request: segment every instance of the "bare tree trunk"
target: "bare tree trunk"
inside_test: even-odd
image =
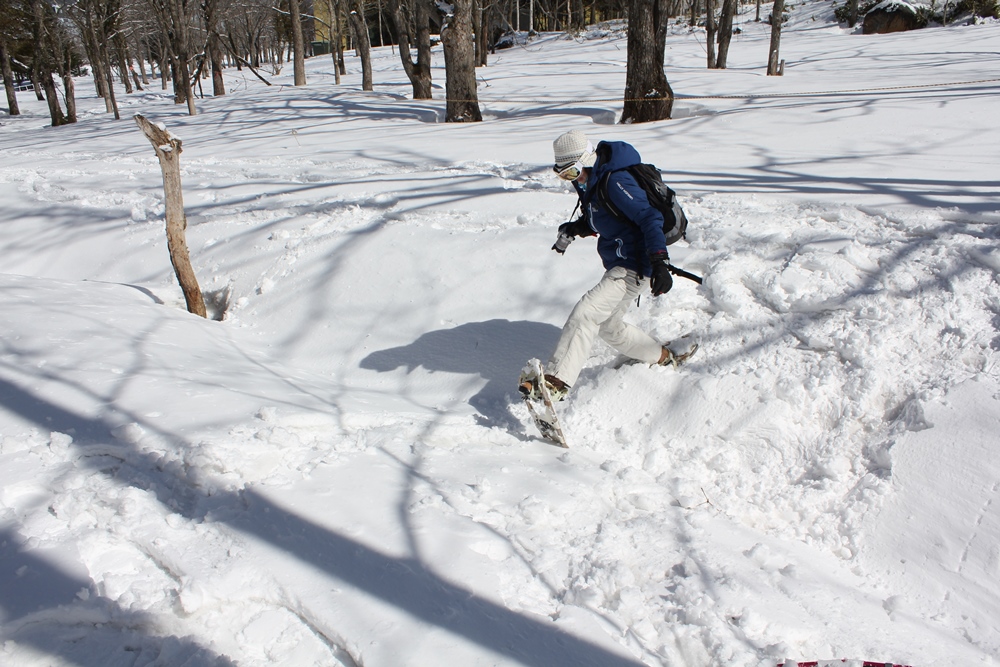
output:
[[[779,55],[781,28],[783,20],[784,0],[774,0],[771,19],[771,36],[767,70],[767,75],[772,76],[783,74],[779,59]]]
[[[191,54],[190,20],[188,6],[183,0],[162,0],[161,11],[162,30],[166,38],[163,42],[165,47],[169,47],[175,102],[177,104],[187,103],[189,116],[197,115],[194,98],[190,68]]]
[[[77,123],[77,109],[75,97],[75,86],[72,74],[72,60],[74,52],[74,48],[65,42],[62,37],[55,38],[57,54],[56,52],[59,74],[63,82],[64,94],[66,105],[66,123]]]
[[[193,87],[194,82],[192,79],[189,67],[182,62],[180,69],[180,75],[179,84],[184,90],[187,109],[190,116],[197,115],[197,110],[195,104],[195,97]]]
[[[326,0],[331,23],[329,28],[331,47],[331,55],[334,66],[335,80],[335,84],[341,85],[341,72],[338,63],[338,54],[341,48],[341,43],[339,16],[339,11],[335,6],[333,0]]]
[[[41,102],[45,100],[45,96],[38,73],[37,68],[32,68],[29,73],[30,79],[32,83],[33,89],[36,95],[36,99]]]
[[[708,70],[716,68],[716,43],[718,30],[715,15],[715,0],[705,0],[706,12],[706,41],[707,63]]]
[[[115,35],[114,41],[115,53],[117,57],[120,74],[127,95],[133,93],[132,83],[129,78],[129,73],[127,48],[124,33],[120,31]]]
[[[737,10],[738,0],[723,0],[719,29],[718,42],[719,48],[716,63],[716,69],[726,69],[729,49],[732,40],[733,32],[733,21],[736,10]]]
[[[478,122],[482,120],[477,93],[473,39],[472,12],[472,0],[453,0],[453,13],[444,15],[441,33],[446,69],[446,122]]]
[[[293,67],[294,75],[294,86],[302,86],[306,85],[306,79],[304,57],[305,49],[302,28],[299,0],[289,0],[293,41],[292,45],[294,53],[294,63]]]
[[[161,89],[165,91],[168,87],[169,72],[171,71],[168,63],[169,61],[168,57],[165,52],[165,49],[161,48],[159,62],[161,85]]]
[[[160,164],[164,185],[166,230],[169,256],[177,278],[185,297],[188,311],[202,317],[208,317],[202,293],[192,266],[186,240],[186,217],[184,212],[182,186],[180,174],[179,157],[182,151],[182,142],[167,131],[155,125],[142,116],[137,114],[135,120],[142,131],[152,144]]]
[[[146,60],[149,54],[143,44],[137,42],[136,45],[137,56],[136,60],[138,61],[140,78],[142,86],[148,86],[149,82],[146,70]]]
[[[120,114],[114,91],[114,85],[109,56],[105,49],[104,58],[104,78],[107,84],[106,93],[107,93],[106,104],[109,104],[115,119],[120,121]]]
[[[417,42],[417,62],[412,61],[411,48],[410,23],[398,0],[389,0],[389,12],[399,47],[401,62],[413,89],[413,99],[432,99],[432,93],[430,59],[429,17],[425,0],[416,0],[411,5],[411,9]]]
[[[848,11],[849,9],[848,23],[849,27],[854,28],[858,22],[859,14],[859,4],[858,0],[848,0]]]
[[[475,36],[474,44],[475,50],[474,58],[477,67],[485,67],[488,63],[488,11],[483,8],[483,0],[473,0],[473,21]]]
[[[344,33],[342,28],[344,24],[341,19],[344,0],[335,0],[335,5],[337,14],[336,25],[337,42],[336,51],[336,67],[338,74],[336,79],[338,84],[340,81],[340,77],[346,74],[346,64],[344,54]]]
[[[136,90],[140,91],[144,91],[139,75],[133,67],[130,62],[129,67],[129,72],[131,75]],[[141,61],[141,57],[139,60]]]
[[[373,91],[373,85],[371,59],[371,47],[368,29],[364,14],[364,0],[353,0],[353,7],[349,13],[349,19],[355,35],[357,46],[362,63],[362,75],[363,91]]]
[[[202,5],[206,32],[207,30],[206,50],[210,63],[212,76],[214,96],[222,96],[226,94],[222,63],[223,55],[221,45],[222,38],[219,34],[219,5],[217,0],[205,0]]]
[[[226,92],[222,63],[223,54],[220,45],[221,39],[216,33],[210,36],[208,47],[211,63],[211,67],[213,86],[213,96],[225,96]]]
[[[98,20],[93,11],[83,11],[78,21],[84,44],[91,66],[95,88],[98,96],[104,99],[107,113],[113,113],[114,109],[108,90],[109,83],[106,79],[107,69],[103,60],[103,50],[101,46],[101,39],[98,34],[97,29]]]
[[[60,106],[57,89],[53,79],[51,71],[41,71],[41,82],[49,109],[52,127],[67,124],[67,119]]]
[[[378,46],[380,47],[384,46],[383,27],[383,21],[382,0],[377,0],[378,37]]]
[[[71,73],[67,71],[67,73],[63,75],[64,93],[66,99],[67,115],[67,123],[73,123],[77,122],[77,111],[75,97],[75,85]]]
[[[2,66],[2,73],[8,108],[8,115],[13,116],[20,115],[16,94],[12,69],[9,54],[7,50],[4,38],[0,35],[0,66]]]
[[[666,0],[630,0],[628,10],[627,68],[624,104],[621,123],[635,123],[669,119],[672,111],[673,93],[664,71],[665,40],[668,21]]]
[[[55,44],[49,37],[49,29],[45,7],[40,0],[33,0],[32,4],[33,16],[34,21],[32,26],[34,46],[33,68],[44,92],[44,96],[48,106],[52,126],[58,126],[68,123],[60,105],[56,86],[53,80],[53,71],[50,60],[55,50]]]
[[[5,33],[3,23],[6,23],[12,12],[7,0],[0,0],[0,36],[0,65],[8,107],[8,115],[13,116],[21,115],[17,100],[11,60],[11,52],[8,43],[8,38]]]
[[[583,0],[573,0],[572,7],[572,22],[575,28],[581,30],[585,27],[585,12],[583,2]]]

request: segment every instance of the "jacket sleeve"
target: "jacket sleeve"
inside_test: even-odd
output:
[[[590,209],[588,193],[579,183],[573,181],[573,186],[577,192],[579,203],[580,216],[574,221],[575,227],[574,235],[582,237],[596,236],[597,232],[594,228],[590,216]]]
[[[666,251],[666,241],[663,231],[664,220],[662,214],[648,202],[645,192],[626,169],[610,174],[607,186],[607,195],[611,202],[622,214],[639,227],[643,238],[647,254]]]

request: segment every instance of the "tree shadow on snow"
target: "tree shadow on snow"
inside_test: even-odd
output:
[[[474,322],[426,333],[411,344],[370,353],[360,364],[360,368],[382,372],[388,372],[404,367],[411,373],[415,368],[458,374],[479,375],[486,383],[468,402],[479,414],[484,425],[508,428],[520,422],[510,413],[511,395],[516,391],[516,382],[521,369],[529,359],[534,357],[545,358],[555,346],[560,330],[553,325],[537,322],[497,319],[483,322]]]
[[[86,416],[44,399],[10,381],[0,379],[0,405],[48,431],[74,434],[73,447],[105,451],[105,456],[83,456],[78,463],[127,485],[148,491],[175,513],[199,524],[211,513],[213,522],[225,524],[232,530],[255,537],[294,558],[358,590],[507,659],[531,667],[643,667],[640,661],[562,630],[549,617],[511,610],[441,576],[416,556],[390,556],[298,516],[251,489],[207,493],[196,480],[197,471],[179,466],[164,466],[160,456],[125,445],[125,455],[107,455],[103,444],[112,440],[113,423],[106,418]],[[157,619],[144,612],[133,612],[104,597],[88,600],[74,599],[81,589],[91,590],[92,583],[42,561],[33,549],[22,550],[15,532],[0,529],[0,584],[0,618],[5,623],[1,638],[21,642],[82,667],[98,667],[121,663],[122,653],[145,652],[137,657],[155,658],[157,664],[183,664],[195,667],[225,667],[233,664],[228,657],[216,655],[190,638],[159,637],[147,629],[157,627]],[[503,350],[485,357],[501,364],[511,362],[517,341],[549,336],[556,328],[538,323],[472,324],[457,337],[428,334],[430,343],[399,348],[415,350],[409,356],[435,365],[441,344],[456,340],[468,347],[477,339],[468,332],[483,331],[481,341],[494,342]],[[6,582],[33,572],[46,580],[47,593],[37,602],[23,599],[34,587],[9,588]],[[361,664],[332,638],[327,638],[343,665]],[[485,367],[468,349],[457,356],[471,367]],[[190,445],[182,437],[173,436],[179,448]],[[67,608],[65,619],[56,611]]]
[[[234,662],[199,644],[196,638],[157,634],[148,630],[160,626],[153,615],[124,608],[115,601],[103,596],[92,596],[93,586],[84,573],[66,572],[63,558],[58,566],[44,557],[45,549],[32,549],[25,539],[9,528],[0,528],[0,624],[3,628],[0,639],[30,646],[51,656],[58,656],[63,663],[89,667],[130,664],[165,664],[193,667],[236,667]]]

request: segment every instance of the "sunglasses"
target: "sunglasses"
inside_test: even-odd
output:
[[[578,161],[564,167],[560,167],[559,165],[553,165],[553,170],[560,179],[567,181],[576,181],[580,176],[584,168],[580,161]]]

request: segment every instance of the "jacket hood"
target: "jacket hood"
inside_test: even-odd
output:
[[[618,170],[641,163],[641,157],[637,150],[629,143],[617,141],[601,141],[596,148],[597,158],[594,169],[594,178],[599,179],[607,172]]]

